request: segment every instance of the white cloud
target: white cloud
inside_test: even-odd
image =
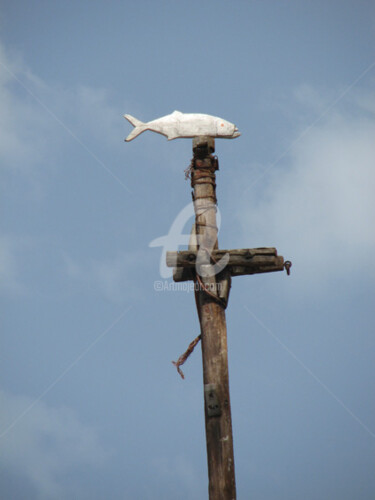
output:
[[[116,110],[109,104],[110,96],[106,90],[77,85],[68,89],[54,83],[48,85],[30,70],[20,56],[5,48],[0,42],[0,164],[6,201],[11,200],[8,219],[12,221],[15,234],[23,213],[28,210],[28,203],[42,202],[51,180],[57,171],[76,164],[77,169],[82,168],[81,161],[76,161],[76,148],[81,149],[91,163],[100,169],[109,170],[112,166],[102,163],[97,151],[99,147],[122,147],[122,125],[121,110]],[[16,292],[22,289],[19,279],[19,269],[25,259],[17,240],[34,240],[36,236],[23,233],[16,239],[4,235],[0,240],[0,264],[1,290],[9,292]],[[124,264],[119,256],[115,263],[92,263],[92,267],[87,270],[103,288],[106,294],[114,296],[119,289],[117,271],[124,277]],[[59,181],[63,180],[67,173],[63,171]],[[54,210],[54,205],[50,203],[47,210]],[[44,232],[52,229],[43,227]],[[36,219],[33,227],[37,227]]]
[[[47,151],[48,124],[45,117],[37,105],[19,85],[14,77],[20,77],[26,80],[28,85],[33,88],[40,87],[41,83],[36,78],[32,78],[31,73],[19,63],[15,63],[6,56],[5,51],[0,44],[0,105],[1,109],[0,118],[0,161],[3,168],[10,168],[19,170],[23,172],[28,171],[33,167],[41,162]],[[17,92],[20,88],[22,92]]]
[[[139,273],[140,266],[144,266],[145,257],[143,252],[136,252],[132,253],[120,253],[114,257],[100,260],[96,259],[91,259],[84,263],[78,262],[74,260],[66,254],[63,256],[65,265],[65,272],[67,277],[89,288],[102,294],[109,300],[116,303],[121,303],[130,298],[139,298],[140,292],[136,279]]]
[[[357,273],[375,274],[372,260],[375,249],[374,217],[375,213],[375,120],[370,107],[365,107],[367,100],[361,98],[361,108],[357,104],[358,100],[355,95],[350,102],[351,111],[330,111],[325,118],[301,138],[281,164],[275,165],[273,169],[248,191],[239,215],[244,232],[248,234],[250,229],[257,246],[276,246],[283,255],[293,261],[295,277],[303,288],[323,288],[332,278],[347,275],[349,280]],[[317,97],[304,89],[298,95],[307,98],[312,94],[314,103]],[[254,190],[263,189],[260,196],[253,197]]]
[[[10,168],[14,171],[35,175],[44,168],[44,172],[53,170],[59,157],[63,152],[65,158],[69,152],[69,146],[78,145],[83,148],[94,163],[101,162],[97,155],[98,146],[103,144],[107,147],[122,146],[122,128],[121,110],[117,110],[109,104],[110,97],[108,90],[79,85],[67,88],[57,84],[44,82],[27,67],[20,57],[9,53],[0,42],[0,162],[3,168]]]
[[[75,109],[75,120],[72,122],[80,129],[84,129],[86,133],[97,141],[101,141],[112,148],[116,146],[123,147],[122,138],[124,131],[123,119],[121,113],[121,109],[116,109],[109,105],[110,98],[109,93],[106,89],[96,88],[81,85],[76,88],[71,90],[66,96],[67,103],[71,109]]]
[[[0,458],[1,467],[29,480],[35,488],[40,499],[62,499],[71,497],[75,486],[66,481],[66,476],[70,473],[75,473],[82,467],[96,469],[103,465],[109,456],[99,443],[96,431],[80,422],[74,412],[68,408],[53,408],[42,402],[38,402],[31,410],[1,437]],[[11,425],[33,402],[31,398],[24,396],[16,396],[0,390],[0,399],[2,411],[2,426],[1,433]],[[11,498],[11,492],[3,492],[4,498]]]

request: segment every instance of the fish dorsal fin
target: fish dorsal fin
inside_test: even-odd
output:
[[[181,116],[183,113],[177,110],[176,110],[171,114],[174,116]]]

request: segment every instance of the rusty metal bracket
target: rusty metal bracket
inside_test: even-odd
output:
[[[210,417],[220,416],[222,412],[217,394],[216,388],[216,384],[205,384],[204,389],[205,407],[206,405],[207,416]]]

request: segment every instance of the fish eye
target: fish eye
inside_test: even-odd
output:
[[[221,123],[221,127],[224,127],[224,123]]]

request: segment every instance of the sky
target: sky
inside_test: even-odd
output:
[[[217,194],[221,220],[219,244],[226,249],[272,246],[293,263],[290,275],[275,273],[234,278],[227,312],[229,368],[236,477],[238,498],[260,500],[369,500],[375,497],[374,309],[375,107],[374,3],[369,1],[181,0],[26,2],[0,2],[0,141],[1,189],[0,281],[1,304],[0,433],[0,498],[16,500],[109,499],[149,500],[205,499],[208,490],[200,345],[184,365],[185,381],[180,378],[172,364],[200,332],[192,291],[171,288],[172,280],[161,271],[162,248],[149,243],[168,234],[174,222],[190,211],[191,189],[183,174],[191,159],[191,139],[168,140],[148,131],[129,143],[123,141],[133,128],[122,116],[126,112],[145,122],[176,111],[214,114],[235,123],[242,135],[235,140],[215,140],[220,169],[217,174]],[[168,251],[186,247],[168,236]],[[189,234],[193,218],[183,219],[183,232]]]

